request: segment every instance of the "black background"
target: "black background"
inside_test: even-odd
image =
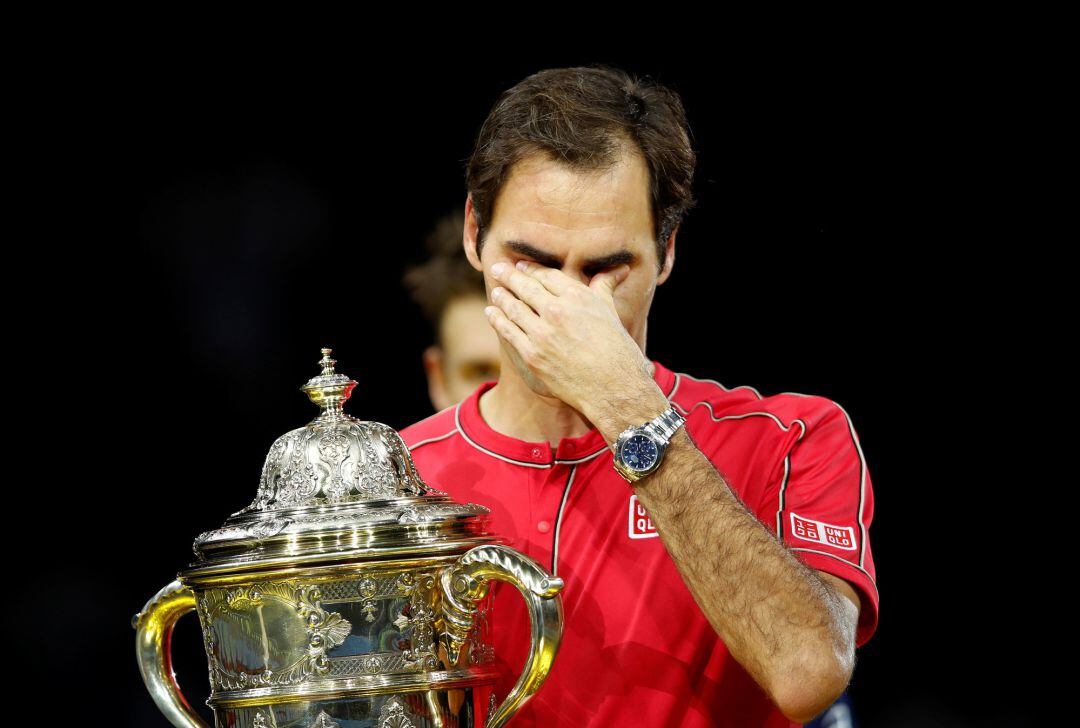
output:
[[[297,388],[316,372],[319,346],[330,345],[341,369],[360,382],[348,411],[399,429],[431,413],[419,356],[430,335],[398,282],[404,265],[422,260],[421,239],[438,216],[464,204],[463,168],[477,129],[499,92],[539,68],[605,62],[666,82],[683,96],[699,157],[695,208],[680,229],[674,274],[656,293],[647,352],[679,371],[760,390],[823,394],[841,403],[854,420],[873,479],[877,510],[870,530],[881,596],[881,621],[875,637],[861,649],[851,692],[862,725],[1027,725],[1039,685],[1031,670],[1036,643],[1002,627],[1003,612],[1019,622],[1028,599],[1016,596],[1023,554],[1010,537],[994,537],[1014,506],[1015,472],[998,470],[1024,447],[1024,424],[995,414],[1015,389],[996,368],[1021,339],[1000,337],[1011,311],[998,283],[1010,264],[982,235],[1007,214],[984,197],[1004,153],[989,151],[999,80],[1009,72],[999,57],[867,34],[859,40],[797,32],[781,38],[760,30],[752,42],[730,45],[737,32],[681,44],[692,52],[649,41],[622,45],[506,43],[348,45],[332,58],[283,41],[234,52],[206,48],[193,37],[156,54],[153,41],[71,55],[25,86],[27,126],[12,143],[24,165],[15,206],[32,218],[8,272],[9,387],[19,397],[8,418],[21,432],[24,504],[8,512],[16,542],[7,631],[26,648],[28,675],[73,675],[61,692],[96,704],[123,726],[165,725],[139,682],[129,618],[191,558],[191,540],[252,500],[265,451],[276,436],[311,419],[311,406]],[[180,680],[200,708],[208,683],[196,619],[178,626],[175,641]]]

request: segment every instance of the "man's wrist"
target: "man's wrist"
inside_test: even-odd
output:
[[[639,390],[605,398],[596,410],[586,416],[602,434],[609,446],[613,445],[623,431],[629,427],[639,426],[661,415],[670,407],[671,403],[656,384],[652,382],[650,387],[645,387]]]

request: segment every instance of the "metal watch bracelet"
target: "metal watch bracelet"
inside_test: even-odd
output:
[[[685,419],[672,404],[668,409],[657,418],[645,424],[644,429],[661,438],[664,442],[668,442],[675,433],[679,427],[685,423]]]

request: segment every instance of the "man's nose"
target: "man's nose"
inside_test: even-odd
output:
[[[568,266],[561,269],[564,274],[571,278],[580,282],[586,286],[588,286],[592,277],[580,270],[569,268]]]

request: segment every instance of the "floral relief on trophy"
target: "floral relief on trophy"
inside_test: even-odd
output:
[[[277,728],[277,724],[272,715],[269,711],[263,712],[263,710],[259,710],[255,715],[252,724],[253,728]]]
[[[399,698],[395,696],[387,700],[382,707],[377,725],[377,728],[416,728],[415,724],[410,720],[411,716],[406,709]]]
[[[494,662],[494,647],[489,643],[490,635],[490,626],[489,617],[492,601],[490,594],[477,603],[477,610],[473,615],[473,625],[468,637],[469,645],[468,655],[470,665],[486,664]]]
[[[246,508],[236,514],[315,505],[328,505],[444,493],[428,487],[418,475],[411,455],[396,431],[383,423],[357,419],[342,410],[356,382],[334,370],[334,360],[329,357],[330,349],[324,349],[321,374],[313,378],[302,388],[321,409],[319,416],[306,426],[292,430],[276,439],[265,459],[255,500]]]
[[[377,655],[366,655],[360,659],[360,672],[367,675],[377,675],[382,674],[384,668],[383,659]]]
[[[198,600],[198,610],[204,626],[205,644],[213,687],[228,690],[299,684],[314,676],[326,674],[329,668],[328,651],[344,642],[353,626],[339,614],[325,610],[317,603],[321,595],[318,587],[290,582],[269,582],[205,592]]]
[[[436,589],[436,576],[432,573],[425,573],[411,586],[408,613],[399,615],[397,623],[406,625],[404,633],[408,635],[410,647],[403,652],[405,665],[418,671],[435,670],[440,666],[436,650],[435,627],[437,598]]]
[[[324,711],[320,711],[313,722],[311,724],[310,728],[341,728],[339,723],[334,720]]]
[[[357,591],[358,595],[363,601],[362,609],[368,622],[374,622],[377,608],[374,598],[379,591],[379,582],[374,578],[369,576],[362,578],[358,584]]]
[[[313,424],[292,431],[278,438],[271,447],[264,464],[256,500],[240,513],[319,504],[333,504],[405,497],[436,492],[411,475],[415,472],[411,458],[396,432],[381,423],[357,420],[342,414],[343,420],[329,424]]]
[[[340,465],[348,453],[348,439],[340,432],[335,429],[323,433],[318,442],[318,450],[325,462]]]
[[[278,593],[287,598],[289,591],[273,584],[210,592],[199,600],[199,610],[202,617],[213,686],[229,690],[291,684],[308,680],[327,680],[432,671],[440,669],[436,625],[439,600],[437,571],[377,571],[361,577],[320,582],[318,590],[288,582],[289,588],[309,595],[304,613],[304,627],[315,627],[320,634],[302,634],[264,603],[251,598]],[[259,606],[258,616],[271,619],[275,633],[292,633],[292,638],[267,644],[262,629],[257,630],[255,645],[236,624],[245,608]],[[291,648],[294,654],[290,664],[296,663],[291,682],[284,677],[287,665],[244,662],[241,655],[287,654]],[[355,627],[358,643],[380,636],[358,653],[346,645]],[[299,647],[306,644],[317,660],[313,665],[303,661]],[[370,613],[378,615],[370,629],[351,622],[359,615],[362,626]],[[326,616],[317,621],[312,617],[311,606]],[[343,652],[333,649],[346,644]],[[224,629],[226,645],[220,636]],[[248,666],[238,670],[236,664]]]

